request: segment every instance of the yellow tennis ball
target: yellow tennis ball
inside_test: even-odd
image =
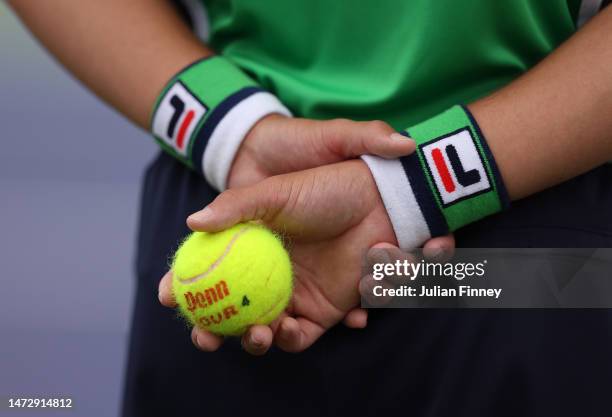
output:
[[[173,276],[173,291],[181,313],[191,324],[221,335],[239,335],[245,332],[248,326],[255,324],[269,324],[286,308],[292,293],[292,271],[290,259],[279,238],[266,228],[254,223],[243,223],[218,233],[194,232],[182,243],[175,255],[172,266]]]

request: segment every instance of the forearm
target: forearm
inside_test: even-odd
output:
[[[522,77],[505,88],[469,106],[480,126],[494,155],[511,199],[519,199],[581,174],[612,159],[612,7],[609,7],[562,46]]]
[[[11,0],[11,4],[24,22],[49,50],[71,72],[99,96],[138,125],[150,131],[164,150],[201,175],[215,188],[222,190],[226,188],[229,171],[242,142],[255,124],[265,116],[276,113],[291,116],[289,112],[276,97],[262,88],[230,60],[220,56],[203,59],[214,53],[194,36],[167,0],[110,0],[98,1],[64,0],[43,1],[35,0]]]
[[[374,177],[401,247],[412,248],[433,237],[440,236],[504,209],[510,200],[520,199],[590,170],[612,159],[612,50],[612,8],[591,22],[579,33],[525,75],[505,88],[469,106],[471,112],[457,105],[403,132],[416,140],[417,152],[394,161],[364,156]]]
[[[98,1],[64,0],[43,1],[35,0],[10,0],[10,4],[32,32],[59,61],[72,73],[103,99],[140,126],[147,128],[155,100],[166,84],[181,68],[212,52],[194,36],[166,0],[110,0]]]

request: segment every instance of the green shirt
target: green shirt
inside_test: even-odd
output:
[[[503,86],[519,76],[543,58],[575,32],[580,0],[379,0],[375,1],[309,0],[213,0],[205,1],[210,19],[210,45],[235,62],[267,89],[275,94],[298,116],[321,119],[340,117],[355,119],[382,119],[400,129],[431,116],[457,103],[468,103]]]

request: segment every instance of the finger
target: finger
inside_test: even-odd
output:
[[[241,342],[244,350],[253,355],[258,356],[264,355],[269,349],[273,341],[273,334],[272,330],[269,326],[259,325],[253,325],[242,337]]]
[[[368,268],[372,268],[375,264],[384,264],[391,263],[394,261],[390,255],[389,249],[395,248],[395,246],[387,243],[380,243],[371,247],[366,253],[366,260]]]
[[[350,311],[345,317],[343,321],[344,325],[350,328],[357,329],[365,328],[367,325],[368,314],[367,310],[361,308],[357,308]]]
[[[369,266],[376,264],[394,264],[398,261],[408,260],[410,262],[414,262],[415,258],[409,251],[405,251],[394,245],[389,243],[378,243],[371,247],[366,254],[366,259]]]
[[[200,350],[207,352],[212,352],[217,350],[221,346],[223,342],[223,337],[215,335],[203,329],[197,327],[193,327],[191,334],[191,338],[194,346]]]
[[[357,122],[341,119],[337,119],[322,123],[321,128],[324,142],[333,154],[337,155],[342,159],[357,157],[366,154],[376,155],[387,158],[393,158],[414,153],[416,146],[414,140],[402,134],[398,133],[389,125],[381,121]]]
[[[279,197],[282,190],[276,179],[273,177],[248,187],[226,190],[204,209],[189,216],[186,223],[193,231],[201,231],[214,232],[226,229],[238,223],[253,220],[265,219],[274,215],[282,205]]]
[[[175,298],[172,289],[172,274],[169,270],[162,278],[159,284],[158,291],[158,297],[161,304],[166,307],[173,308],[177,306]]]
[[[454,256],[455,246],[454,234],[449,234],[449,235],[433,238],[426,242],[423,248],[423,256],[428,260],[438,262],[442,262],[450,260]]]
[[[396,287],[385,279],[379,280],[375,280],[371,274],[368,274],[360,279],[358,288],[362,299],[362,306],[365,301],[366,306],[377,307],[381,307],[389,304],[392,298],[387,291]]]
[[[290,317],[286,317],[280,322],[275,335],[275,342],[280,349],[289,352],[300,352],[311,346],[325,331],[323,327],[305,318],[301,317],[296,318]]]

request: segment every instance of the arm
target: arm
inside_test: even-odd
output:
[[[192,62],[212,54],[211,50],[194,36],[166,0],[106,0],[102,1],[62,0],[49,1],[29,0],[9,0],[10,5],[37,38],[66,68],[89,88],[116,109],[142,128],[148,129],[154,103],[168,81],[180,70]],[[252,129],[233,163],[230,180],[235,185],[243,185],[273,175],[336,162],[366,153],[392,157],[412,152],[415,143],[411,141],[390,139],[393,129],[381,122],[354,122],[346,120],[317,121],[282,117],[274,115],[265,118]],[[377,198],[375,189],[371,188],[373,198]]]
[[[211,50],[197,39],[168,2],[163,0],[111,0],[88,2],[73,0],[40,1],[36,0],[9,0],[10,4],[32,32],[55,57],[73,74],[95,93],[138,125],[146,129],[156,98],[168,81],[182,68],[200,58],[212,54]]]
[[[358,302],[357,285],[362,249],[379,242],[396,243],[387,212],[375,190],[376,185],[363,165],[356,162],[345,163],[271,178],[252,187],[223,193],[205,209],[191,216],[187,222],[193,230],[213,231],[222,229],[242,221],[257,219],[294,237],[292,256],[297,265],[294,303],[303,309],[291,311],[270,329],[254,326],[245,337],[245,346],[254,343],[249,339],[258,338],[258,348],[249,348],[251,352],[264,353],[274,340],[282,349],[299,352],[309,346]],[[552,55],[523,77],[497,93],[470,106],[484,132],[504,179],[511,199],[519,199],[582,173],[612,159],[612,47],[612,9],[608,9]],[[194,329],[194,342],[204,350],[216,350],[222,341],[200,329]],[[175,305],[170,292],[171,274],[167,274],[160,284],[160,298],[167,307]],[[325,310],[313,300],[325,300]],[[300,285],[311,290],[300,291]]]
[[[164,129],[171,124],[163,113],[158,124],[152,115],[155,103],[169,81],[189,64],[213,54],[212,50],[198,40],[181,20],[167,0],[109,0],[94,2],[75,0],[40,1],[36,0],[10,0],[10,4],[33,33],[61,63],[95,93],[142,128],[149,129],[149,120],[154,119],[153,126],[163,126],[154,134],[166,150],[201,174],[218,189],[250,184],[269,176],[336,162],[368,153],[392,158],[411,152],[414,145],[409,141],[396,141],[389,139],[392,129],[385,124],[342,120],[320,121],[290,118],[270,113],[287,113],[282,105],[268,93],[263,92],[232,101],[233,107],[229,106],[219,122],[210,129],[203,128],[216,105],[230,101],[235,90],[197,98],[208,105],[208,112],[199,111],[197,116],[205,119],[203,124],[192,118],[190,126],[198,126],[178,140],[165,131],[178,135],[179,129]],[[205,71],[190,76],[191,84],[204,94],[228,85],[228,80],[239,78],[244,82],[248,78],[228,61],[213,73]],[[189,146],[190,141],[197,141],[201,146]],[[189,125],[178,123],[175,116],[173,126]]]
[[[368,156],[364,157],[371,170],[393,225],[400,246],[407,249],[420,245],[429,238],[446,234],[505,208],[509,200],[517,200],[581,174],[612,159],[612,77],[609,70],[612,66],[612,8],[603,12],[557,50],[520,78],[501,90],[470,105],[470,110],[456,106],[430,119],[409,128],[403,133],[414,138],[418,145],[417,154],[390,161]]]
[[[608,7],[563,45],[522,77],[496,93],[474,103],[470,107],[486,137],[500,169],[510,197],[514,200],[522,198],[581,174],[612,159],[612,8]]]

